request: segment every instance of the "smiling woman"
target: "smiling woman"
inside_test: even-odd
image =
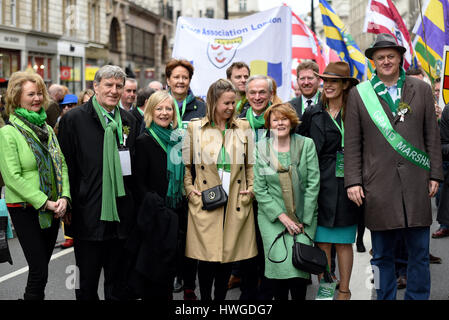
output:
[[[153,232],[152,237],[153,241],[141,239],[142,243],[149,246],[159,246],[158,251],[164,259],[150,259],[152,275],[158,282],[150,281],[143,276],[139,288],[143,288],[141,294],[144,300],[156,296],[163,299],[171,299],[175,274],[176,259],[183,256],[183,252],[176,246],[178,239],[182,238],[181,228],[177,226],[186,214],[187,209],[185,203],[183,193],[184,165],[181,160],[181,148],[176,147],[181,145],[181,137],[180,132],[177,128],[177,121],[174,100],[167,91],[160,90],[152,94],[146,103],[144,112],[145,130],[136,140],[136,153],[134,167],[138,193],[136,197],[140,214],[139,221],[145,219],[155,224],[157,220],[148,219],[158,219],[156,214],[151,214],[157,210],[146,210],[146,198],[151,197],[163,209],[163,221],[169,221],[168,216],[176,216],[176,223],[167,224],[163,232]],[[164,246],[158,245],[163,242]]]
[[[49,101],[45,83],[39,75],[26,72],[16,72],[10,77],[6,97],[6,111],[9,116],[9,124],[0,129],[0,169],[6,187],[5,198],[10,215],[29,266],[29,273],[24,295],[25,300],[43,300],[48,276],[48,264],[55,244],[59,226],[59,219],[65,215],[69,204],[70,194],[67,166],[55,135],[51,127],[46,124],[46,114],[43,106]]]
[[[225,299],[233,262],[253,258],[257,254],[252,197],[253,173],[250,159],[249,138],[246,133],[251,132],[249,124],[245,119],[235,119],[235,100],[236,90],[229,80],[219,79],[210,86],[207,95],[207,112],[205,117],[189,123],[183,147],[183,158],[186,165],[184,184],[189,203],[186,248],[185,253],[187,257],[198,259],[198,276],[202,301],[212,300],[212,288],[214,285],[214,300],[221,301]],[[216,189],[221,191],[225,200],[217,204],[214,209],[206,209],[206,205],[213,204]]]

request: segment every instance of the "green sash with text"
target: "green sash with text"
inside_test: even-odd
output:
[[[357,85],[357,89],[370,116],[374,123],[395,151],[399,153],[404,158],[418,166],[426,170],[430,171],[430,162],[429,157],[426,153],[415,147],[408,142],[398,133],[394,130],[369,80]]]

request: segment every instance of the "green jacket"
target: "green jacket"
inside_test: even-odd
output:
[[[6,125],[0,129],[0,169],[6,187],[5,194],[5,199],[6,203],[29,203],[36,209],[41,208],[47,200],[47,195],[40,191],[39,175],[37,165],[34,154],[23,136],[17,129],[10,125]],[[70,200],[70,192],[67,166],[61,151],[62,161],[62,197],[68,197]],[[24,128],[31,133],[37,138],[34,132],[19,119],[15,115],[10,115],[10,121]],[[49,140],[54,133],[51,127],[48,124]]]
[[[254,190],[258,204],[258,223],[264,247],[265,261],[265,277],[273,279],[285,279],[297,277],[306,278],[310,278],[310,274],[300,271],[293,266],[292,261],[292,253],[293,237],[289,234],[285,234],[286,246],[285,250],[282,238],[277,241],[270,252],[270,258],[278,261],[284,258],[287,250],[288,254],[287,259],[281,263],[274,263],[268,260],[267,256],[270,248],[276,236],[286,228],[278,218],[281,213],[285,213],[286,209],[284,203],[278,173],[267,174],[259,158],[255,155],[256,163],[254,167]],[[299,219],[308,235],[313,239],[315,235],[317,224],[317,200],[320,187],[320,173],[318,159],[315,146],[312,139],[304,137],[295,134],[291,136],[292,142],[297,141],[301,138],[305,139],[301,154],[299,166],[297,168],[301,185],[294,185],[293,188],[300,188],[303,199],[300,204],[302,208],[296,208],[301,214],[303,220]],[[311,244],[305,235],[301,234],[297,236],[297,241],[302,243]],[[260,140],[258,146],[265,142]]]

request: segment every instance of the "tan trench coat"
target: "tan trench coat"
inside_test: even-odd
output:
[[[344,139],[345,153],[344,157],[345,187],[361,185],[364,191],[365,226],[372,231],[380,231],[411,227],[426,227],[432,224],[431,200],[429,196],[429,180],[441,181],[444,179],[442,169],[442,159],[439,130],[435,113],[431,87],[423,81],[407,76],[402,91],[401,101],[406,103],[410,106],[412,111],[406,114],[402,123],[398,116],[394,118],[388,106],[383,99],[378,98],[393,127],[403,138],[416,147],[426,152],[430,158],[430,172],[417,166],[404,158],[394,150],[376,126],[367,111],[356,88],[351,89],[347,102]]]
[[[257,255],[254,215],[252,205],[252,197],[248,195],[240,195],[240,191],[248,190],[253,192],[253,163],[252,156],[253,144],[252,131],[247,120],[235,119],[225,134],[225,148],[231,158],[231,169],[230,186],[226,214],[223,207],[210,211],[202,210],[202,201],[200,196],[192,194],[189,201],[186,251],[185,256],[204,261],[227,263],[251,258]],[[213,128],[207,117],[200,119],[194,119],[188,125],[186,138],[183,145],[183,158],[186,168],[184,183],[186,195],[195,189],[201,192],[208,189],[221,184],[216,163],[221,150],[223,137],[219,129]],[[192,170],[194,166],[196,176],[193,182]]]

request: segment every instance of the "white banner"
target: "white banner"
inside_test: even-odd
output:
[[[212,83],[220,78],[226,78],[226,69],[234,62],[242,61],[248,64],[251,70],[251,75],[261,74],[270,76],[274,78],[278,87],[277,92],[278,96],[286,102],[290,97],[291,57],[291,34],[292,30],[291,17],[291,10],[287,5],[254,14],[244,18],[233,20],[179,17],[177,25],[173,54],[173,58],[186,59],[194,65],[194,73],[191,84],[191,89],[195,95],[205,98],[208,88]]]

